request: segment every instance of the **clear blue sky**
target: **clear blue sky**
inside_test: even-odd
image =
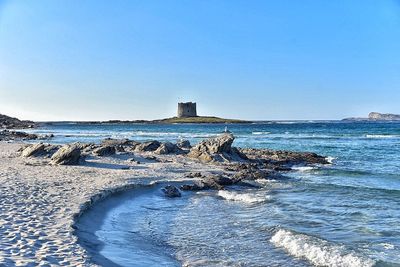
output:
[[[66,0],[0,1],[0,112],[26,119],[51,120],[153,119],[174,116],[177,101],[197,101],[199,114],[244,119],[336,119],[348,116],[361,116],[373,111],[400,113],[400,0],[290,0],[268,1],[228,0],[132,1]]]

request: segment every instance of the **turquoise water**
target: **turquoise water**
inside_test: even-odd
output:
[[[229,130],[237,137],[234,145],[244,147],[268,148],[315,152],[329,157],[333,164],[328,166],[301,167],[287,174],[292,178],[282,181],[260,181],[261,189],[234,187],[226,190],[184,194],[180,199],[166,200],[157,186],[125,193],[106,201],[86,214],[81,221],[82,229],[86,229],[86,245],[103,259],[121,266],[177,266],[184,264],[191,266],[391,266],[400,266],[400,123],[290,122],[266,122],[248,125],[228,125]],[[59,124],[32,131],[55,134],[54,142],[88,141],[97,142],[106,137],[127,138],[140,141],[153,139],[175,141],[181,138],[188,139],[193,143],[223,131],[226,125],[100,125]],[[88,230],[93,223],[97,225],[95,229]]]

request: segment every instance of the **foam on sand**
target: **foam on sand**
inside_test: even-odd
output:
[[[317,266],[346,267],[364,267],[373,266],[376,262],[364,256],[358,255],[354,252],[347,250],[344,246],[334,245],[324,240],[314,237],[296,233],[287,230],[279,229],[270,240],[276,247],[284,248],[290,255],[297,257],[306,259],[313,264]]]
[[[264,202],[270,199],[270,196],[261,196],[250,193],[240,193],[224,190],[219,190],[218,192],[218,196],[219,196],[226,200],[235,201],[251,204]]]

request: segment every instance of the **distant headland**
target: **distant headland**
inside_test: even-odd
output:
[[[235,119],[231,119],[221,118],[213,116],[198,116],[196,103],[192,102],[187,102],[185,103],[178,103],[177,116],[169,118],[153,120],[119,120],[97,121],[68,121],[79,124],[131,124],[135,123],[152,124],[163,124],[186,123],[220,123],[224,124],[237,123],[254,123],[250,121]],[[4,115],[0,115],[0,128],[6,128],[10,129],[15,128],[32,128],[37,126],[41,124],[36,122],[30,121],[24,121]],[[67,121],[53,121],[54,122],[44,122],[44,124],[58,123]]]
[[[352,117],[343,119],[343,121],[400,121],[400,115],[396,114],[382,113],[374,112],[370,112],[367,118],[357,117]]]

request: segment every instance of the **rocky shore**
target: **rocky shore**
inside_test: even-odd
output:
[[[32,121],[24,120],[19,120],[19,119],[8,116],[1,114],[0,115],[0,129],[17,129],[28,128],[32,128],[36,127],[36,123]]]
[[[166,197],[179,197],[182,190],[218,190],[236,184],[247,186],[254,186],[254,180],[263,179],[286,179],[285,174],[295,165],[329,164],[325,158],[313,153],[308,153],[253,149],[243,149],[232,146],[235,137],[230,133],[226,133],[203,141],[192,147],[188,141],[181,141],[177,143],[163,143],[155,140],[141,143],[126,139],[105,139],[101,144],[77,143],[58,145],[42,143],[30,144],[1,142],[0,167],[0,184],[2,195],[0,199],[0,265],[52,265],[62,266],[93,265],[87,252],[81,248],[74,233],[74,222],[83,211],[98,200],[122,188],[128,188],[142,180],[150,181],[190,181],[178,188],[172,185],[166,186],[163,190]]]

